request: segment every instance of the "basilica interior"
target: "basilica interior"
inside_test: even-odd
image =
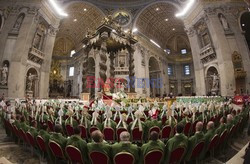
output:
[[[61,7],[59,14],[49,1],[34,2],[30,1],[1,1],[0,12],[0,51],[2,72],[0,93],[6,97],[15,98],[24,98],[28,96],[36,98],[82,98],[81,93],[90,93],[91,99],[103,88],[96,85],[101,78],[104,84],[111,78],[116,79],[112,82],[113,86],[112,93],[118,90],[117,83],[124,83],[126,91],[130,92],[129,88],[134,88],[137,97],[165,97],[170,94],[176,96],[207,96],[211,95],[232,96],[236,94],[248,94],[250,90],[249,33],[249,15],[247,3],[243,1],[203,1],[195,2],[186,13],[180,11],[188,4],[185,0],[167,1],[157,2],[153,0],[142,1],[138,0],[134,1],[76,1],[62,0],[56,3]],[[104,51],[101,48],[101,40],[96,44],[92,43],[102,38],[102,25],[106,25],[108,29],[104,29],[108,34]],[[85,83],[90,76],[95,76],[95,87],[87,87]],[[132,75],[134,79],[134,87],[129,86]],[[105,53],[103,59],[100,53]],[[104,74],[106,79],[102,79]],[[129,58],[131,54],[133,59]]]
[[[206,103],[208,110],[210,102],[230,101],[235,96],[248,96],[250,91],[250,0],[244,0],[0,0],[0,95],[2,102],[10,101],[13,106],[22,107],[17,103],[22,100],[56,101],[72,101],[83,102],[87,106],[96,101],[96,107],[100,106],[99,99],[110,100],[106,105],[110,107],[114,103],[126,102],[126,106],[133,102],[151,102],[153,107],[157,103],[171,102],[167,109],[172,109],[173,101],[177,101],[177,110],[184,103],[195,103],[201,99]],[[244,147],[247,142],[241,143],[236,152],[228,158],[221,159],[222,163],[226,162]],[[1,151],[2,133],[0,129],[0,156],[5,153]],[[36,158],[26,163],[39,163]],[[21,157],[13,162],[27,160]],[[220,163],[217,159],[207,163]],[[161,111],[164,111],[164,105],[160,105]],[[29,109],[28,102],[25,108]],[[244,140],[250,140],[246,136]],[[54,106],[49,102],[49,106]],[[250,99],[248,98],[248,107]]]

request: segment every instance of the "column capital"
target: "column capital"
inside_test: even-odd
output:
[[[48,30],[48,34],[51,36],[55,37],[56,35],[59,30],[59,29],[54,27],[51,25],[50,25]]]
[[[190,26],[192,27],[185,28],[185,31],[189,37],[193,37],[196,33],[194,26]]]

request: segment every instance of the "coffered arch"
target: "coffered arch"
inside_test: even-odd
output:
[[[92,4],[88,2],[77,1],[73,1],[73,2],[66,3],[65,7],[65,11],[69,16],[61,20],[61,22],[58,33],[57,32],[57,40],[63,40],[58,38],[65,38],[64,41],[70,42],[65,44],[68,45],[72,44],[72,48],[63,53],[64,55],[69,54],[72,49],[76,49],[86,35],[88,31],[93,31],[100,25],[101,25],[102,21],[105,16],[105,15],[99,8]],[[57,47],[57,45],[63,45],[55,43],[54,52],[58,49],[63,49],[63,47]]]
[[[149,38],[157,42],[163,49],[164,47],[165,49],[167,40],[172,36],[178,34],[186,35],[186,33],[184,29],[184,24],[182,20],[178,18],[175,17],[175,15],[180,9],[180,5],[177,3],[173,1],[158,1],[154,3],[152,3],[146,7],[140,12],[135,20],[134,25],[134,29],[136,26],[137,30],[147,36]]]

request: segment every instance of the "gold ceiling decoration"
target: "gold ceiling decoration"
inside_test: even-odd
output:
[[[53,53],[54,56],[63,56],[68,55],[70,51],[74,48],[74,42],[67,37],[63,36],[65,37],[59,38],[56,39],[54,48]]]
[[[71,4],[67,9],[66,7],[65,11],[69,16],[63,19],[59,28],[60,29],[57,35],[57,38],[63,38],[67,37],[66,41],[67,40],[71,40],[73,45],[71,50],[70,49],[67,53],[63,53],[63,54],[67,54],[80,43],[86,35],[88,30],[90,31],[94,31],[97,27],[101,25],[101,21],[103,20],[104,16],[104,14],[96,7],[89,4],[87,4],[83,2],[78,2]],[[55,49],[64,49],[64,47],[57,47],[55,46],[54,50]],[[57,45],[61,46],[62,44]],[[71,43],[66,43],[69,44]]]
[[[143,11],[139,16],[136,23],[136,26],[140,32],[141,32],[151,39],[153,39],[154,40],[164,48],[168,39],[172,36],[176,34],[186,34],[184,30],[184,26],[183,21],[175,17],[175,13],[177,13],[177,9],[174,5],[166,3],[162,3],[157,3],[150,6]]]

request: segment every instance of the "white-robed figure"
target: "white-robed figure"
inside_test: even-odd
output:
[[[156,115],[158,109],[156,108],[158,107],[153,106],[155,107],[152,107],[151,111],[150,109],[148,113],[150,117],[154,117],[152,116]]]
[[[121,114],[120,116],[120,120],[117,125],[116,128],[116,129],[121,128],[126,128],[124,129],[128,130],[128,126],[126,122],[126,114]]]
[[[112,119],[112,112],[109,106],[106,106],[105,117],[106,115],[105,121],[104,119],[103,127],[106,128],[112,128],[114,131],[116,128],[116,124]]]
[[[85,128],[89,128],[90,124],[91,124],[88,118],[90,117],[89,113],[88,112],[88,108],[85,106],[84,106],[82,111],[81,112],[81,119],[80,123],[82,126],[83,124]]]
[[[65,122],[65,125],[70,124],[72,127],[73,125],[73,123],[74,121],[74,125],[76,121],[73,119],[74,113],[73,109],[71,105],[69,105],[67,113],[68,117]]]
[[[62,125],[63,121],[64,112],[63,111],[62,106],[58,112],[58,119],[56,121],[58,120],[60,125]]]
[[[199,112],[202,113],[202,117],[203,123],[205,120],[205,113],[204,113],[206,109],[206,107],[205,103],[202,103],[199,107]]]
[[[101,99],[98,99],[97,107],[101,110],[104,110],[105,109],[105,105],[103,101],[103,99],[99,98]]]
[[[100,130],[101,130],[101,125],[98,120],[99,114],[99,109],[97,108],[95,108],[94,112],[92,114],[91,126],[95,126],[96,127]]]
[[[121,108],[121,107],[117,105],[115,108],[114,120],[115,120],[120,117],[121,113],[120,114]],[[112,106],[112,105],[111,104],[111,106]],[[123,108],[123,107],[122,106],[122,108]]]
[[[128,115],[127,113],[126,120],[127,122],[129,118],[130,116],[131,118],[134,122],[134,115],[133,114],[134,108],[130,105],[127,109]]]
[[[143,131],[144,125],[141,121],[142,116],[143,118],[143,113],[140,109],[138,110],[134,113],[135,119],[133,123],[132,122],[131,130],[133,130],[136,126],[137,124],[139,128],[139,131]]]
[[[151,103],[147,102],[143,105],[145,106],[145,110],[148,111],[150,110],[150,104]]]
[[[166,102],[165,102],[162,108],[161,118],[163,118],[167,111],[167,106]]]
[[[147,119],[147,117],[144,111],[145,111],[145,107],[141,104],[140,103],[138,110],[140,110],[142,113],[145,119]]]

